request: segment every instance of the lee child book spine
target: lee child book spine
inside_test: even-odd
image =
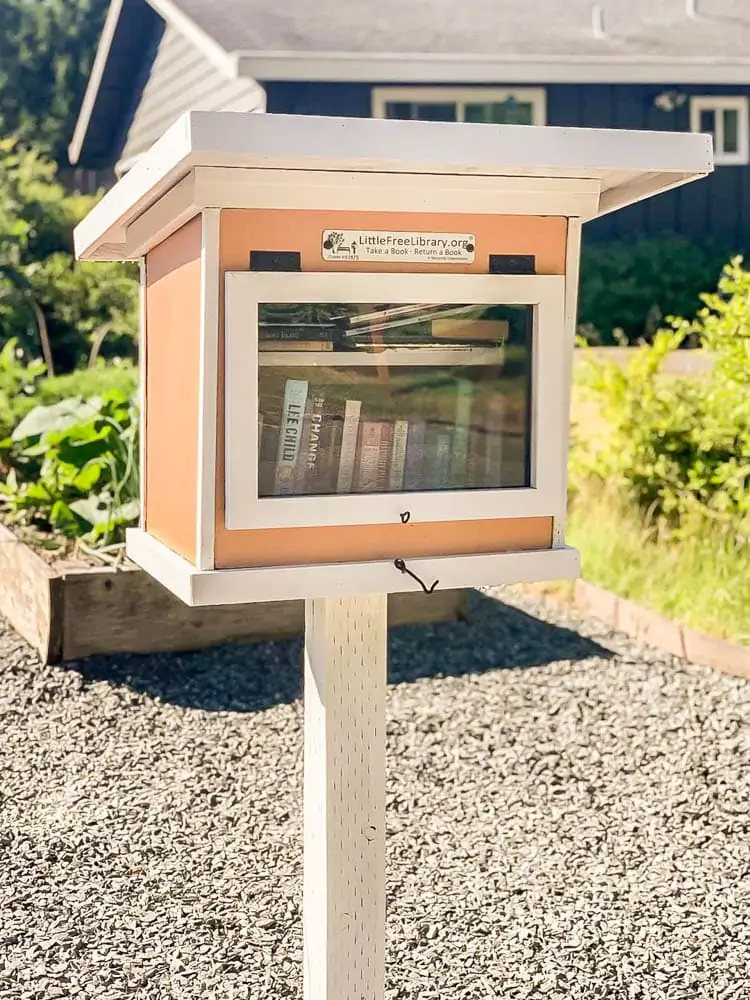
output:
[[[274,491],[276,495],[287,495],[293,493],[295,482],[295,474],[300,449],[305,408],[308,390],[308,381],[289,379],[286,382],[282,412],[279,443],[275,474]]]

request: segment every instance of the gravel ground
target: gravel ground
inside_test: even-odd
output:
[[[579,1000],[748,1000],[750,985],[750,685],[671,658],[534,598],[505,594],[511,605],[477,594],[474,623],[402,629],[392,635],[388,736],[388,1000]],[[190,655],[96,659],[64,668],[44,668],[9,628],[0,628],[0,998],[35,998],[282,1000],[301,996],[301,719],[298,642],[227,648]]]

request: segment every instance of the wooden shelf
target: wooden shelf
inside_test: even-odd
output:
[[[259,351],[259,366],[264,367],[336,367],[399,366],[421,367],[428,366],[477,366],[502,364],[504,357],[504,347],[480,348],[459,346],[447,348],[436,347],[400,349],[386,349],[378,352],[374,351]]]

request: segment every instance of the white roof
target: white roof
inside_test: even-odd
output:
[[[706,175],[713,167],[711,136],[699,134],[515,125],[500,125],[274,115],[225,112],[189,112],[179,119],[97,205],[75,230],[75,254],[85,259],[124,259],[133,255],[127,240],[127,227],[196,167],[211,167],[393,173],[412,175],[441,175],[492,178],[523,178],[576,179],[594,182],[599,186],[598,215]]]

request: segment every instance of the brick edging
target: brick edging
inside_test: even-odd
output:
[[[574,589],[573,602],[577,608],[604,622],[613,628],[692,662],[702,664],[722,672],[750,680],[750,648],[705,635],[679,623],[667,619],[645,607],[584,580],[576,580]]]

